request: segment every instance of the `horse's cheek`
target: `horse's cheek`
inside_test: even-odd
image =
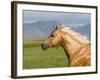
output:
[[[59,38],[55,39],[53,43],[54,43],[55,46],[59,45],[59,40],[57,39]]]

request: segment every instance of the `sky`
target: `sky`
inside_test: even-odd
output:
[[[91,16],[89,13],[79,13],[65,12],[58,12],[44,11],[35,11],[31,10],[33,11],[29,10],[25,10],[23,11],[24,15],[23,14],[24,18],[24,23],[34,23],[40,21],[57,21],[65,25],[76,26],[80,26],[86,24],[90,24],[91,22],[90,23],[91,18],[90,20]]]

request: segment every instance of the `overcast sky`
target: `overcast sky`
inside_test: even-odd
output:
[[[24,19],[24,23],[28,23],[42,21],[57,21],[63,24],[68,25],[74,26],[86,24],[90,24],[91,22],[90,23],[91,18],[90,20],[91,16],[89,13],[78,13],[64,12],[52,12],[48,11],[50,12],[44,11],[38,11],[24,10],[23,12],[24,16],[23,14]]]

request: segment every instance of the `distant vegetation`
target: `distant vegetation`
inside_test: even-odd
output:
[[[23,48],[24,46],[23,52],[24,50],[23,63],[23,68],[26,69],[42,68],[49,68],[62,67],[66,67],[68,64],[67,65],[68,61],[68,60],[64,52],[64,51],[60,46],[55,48],[49,48],[48,50],[44,51],[41,49],[41,43],[44,41],[40,40],[36,40],[32,41],[24,41]]]

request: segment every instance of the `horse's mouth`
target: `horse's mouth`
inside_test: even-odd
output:
[[[41,47],[43,50],[48,50],[46,49],[50,46],[42,44]]]

